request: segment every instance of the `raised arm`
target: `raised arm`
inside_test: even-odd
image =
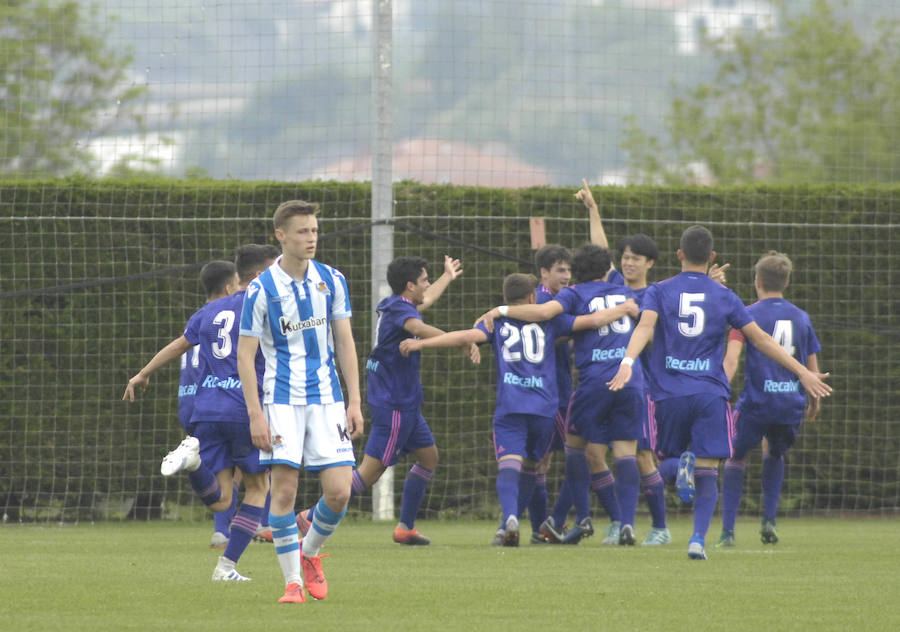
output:
[[[134,376],[129,381],[122,399],[133,403],[135,396],[135,388],[140,388],[143,392],[148,388],[150,375],[160,368],[172,361],[178,358],[192,347],[191,343],[183,335],[168,344],[155,354],[153,358]]]
[[[271,438],[267,422],[264,416],[258,390],[258,377],[255,364],[256,355],[259,347],[259,339],[253,336],[240,335],[238,340],[237,357],[238,372],[250,422],[251,439],[254,445],[261,450],[272,451]]]
[[[608,249],[609,245],[607,237],[605,233],[599,213],[598,207],[593,197],[589,187],[585,179],[582,179],[583,186],[579,191],[575,193],[575,198],[581,201],[587,209],[589,214],[590,230],[590,240],[592,244]]]
[[[444,333],[437,336],[424,339],[406,339],[400,342],[399,349],[402,355],[407,356],[411,353],[427,348],[439,348],[453,347],[481,343],[487,341],[487,335],[479,329],[471,329],[467,330],[461,330]]]
[[[757,323],[751,322],[741,329],[745,336],[757,349],[795,374],[803,385],[807,393],[813,397],[825,397],[831,394],[832,388],[821,380],[830,374],[815,373],[801,364],[789,354],[767,333],[760,328]]]
[[[641,314],[640,320],[630,339],[623,359],[616,374],[611,381],[607,383],[609,390],[614,391],[621,390],[630,381],[632,374],[632,366],[634,361],[653,337],[654,330],[658,317],[657,311],[649,310],[644,310]]]
[[[424,311],[434,304],[450,284],[450,282],[454,280],[463,272],[460,261],[444,255],[444,271],[440,277],[425,290],[423,300],[421,304],[417,306],[418,311]]]
[[[361,402],[358,357],[351,325],[351,318],[332,320],[336,358],[347,389],[347,416],[348,428],[351,438],[355,438],[362,434],[364,421],[361,410]]]
[[[530,322],[542,322],[550,319],[563,312],[563,306],[557,300],[552,300],[539,304],[528,304],[501,306],[507,308],[507,314],[500,314],[500,307],[493,308],[481,316],[475,323],[475,325],[483,322],[488,330],[493,332],[494,326],[494,320],[504,315],[519,320]]]
[[[743,341],[739,340],[729,339],[727,343],[726,352],[723,361],[723,367],[729,383],[733,382],[733,379],[739,365],[740,355],[744,345]]]

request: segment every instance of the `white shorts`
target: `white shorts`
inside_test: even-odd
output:
[[[352,443],[347,429],[346,412],[342,402],[327,404],[293,405],[285,404],[264,404],[264,412],[268,421],[273,452],[260,451],[260,465],[284,464],[298,469],[302,466],[307,470],[314,471],[342,465],[355,466],[355,459]]]

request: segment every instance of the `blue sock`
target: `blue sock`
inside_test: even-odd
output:
[[[640,485],[640,476],[635,455],[619,457],[615,461],[616,474],[615,488],[621,511],[621,524],[634,526],[635,517]]]
[[[569,511],[573,506],[573,500],[571,492],[571,488],[566,479],[564,479],[560,487],[558,497],[553,509],[552,516],[557,527],[562,527],[566,522]]]
[[[580,522],[590,516],[590,500],[589,496],[590,476],[589,468],[584,449],[566,446],[565,450],[566,456],[566,476],[576,513],[576,521]]]
[[[609,470],[597,473],[592,473],[590,477],[592,488],[611,521],[621,521],[621,512],[619,500],[616,494],[616,488],[614,474]]]
[[[351,494],[351,498],[362,494],[366,489],[366,485],[362,478],[357,469],[354,469],[352,475]],[[311,515],[306,517],[310,519]]]
[[[232,502],[229,508],[221,511],[214,513],[214,531],[230,537],[230,530],[231,522],[235,515],[237,507],[237,503],[239,490],[238,483],[234,481],[233,485]]]
[[[658,529],[665,529],[667,525],[666,520],[666,508],[665,489],[663,480],[658,470],[654,470],[651,474],[641,477],[641,484],[651,517],[652,521],[652,527]]]
[[[694,472],[696,491],[694,502],[694,528],[691,541],[697,541],[705,544],[705,539],[718,499],[718,468],[696,467]]]
[[[763,460],[762,469],[762,478],[764,519],[774,520],[776,516],[782,486],[784,477],[785,466],[783,456],[776,457],[771,455],[766,455]]]
[[[325,503],[324,498],[320,497],[314,510],[310,528],[303,540],[302,547],[303,554],[310,557],[317,556],[322,546],[327,539],[335,530],[347,511],[346,504],[341,511],[335,511]],[[296,528],[296,518],[294,522]]]
[[[660,462],[658,470],[665,484],[670,484],[674,483],[677,473],[679,457],[667,457]]]
[[[527,470],[523,468],[520,474],[519,490],[518,517],[521,518],[531,502],[531,496],[534,490],[536,475],[536,471],[532,469]],[[529,493],[526,497],[523,493],[523,489],[527,489]]]
[[[496,488],[501,507],[503,522],[510,515],[517,515],[518,505],[518,492],[522,463],[515,459],[505,459],[498,462],[498,470],[496,482]]]
[[[746,466],[746,462],[728,459],[725,464],[723,472],[722,493],[722,530],[731,532],[735,530],[736,519],[742,495]]]
[[[433,476],[434,472],[415,463],[411,468],[406,478],[404,485],[401,504],[401,513],[400,522],[406,525],[406,529],[412,529],[416,518],[424,499],[427,486]]]
[[[533,533],[539,532],[541,523],[546,519],[548,512],[548,498],[545,473],[540,473],[536,476],[534,489],[531,495],[531,500],[528,507]]]
[[[232,526],[231,535],[227,546],[223,556],[228,559],[236,563],[252,539],[254,535],[262,517],[263,508],[261,507],[242,504],[234,519]]]
[[[213,472],[202,463],[197,470],[188,473],[189,482],[204,504],[208,506],[213,504],[221,498],[221,488]]]

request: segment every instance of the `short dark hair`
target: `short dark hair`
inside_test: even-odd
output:
[[[619,247],[619,251],[620,257],[628,247],[635,255],[645,256],[648,260],[657,261],[659,256],[659,252],[656,243],[652,238],[645,234],[639,233],[627,237],[620,242]]]
[[[542,268],[549,271],[557,261],[572,264],[572,254],[568,249],[563,246],[555,244],[549,244],[539,248],[535,254],[535,266],[539,275]]]
[[[680,247],[689,263],[696,264],[707,264],[713,249],[713,237],[710,231],[703,226],[698,225],[694,225],[685,230],[681,236]]]
[[[427,270],[427,262],[424,258],[416,256],[395,258],[388,266],[387,271],[387,280],[393,293],[399,295],[405,291],[409,282],[416,283],[423,270]]]
[[[503,283],[503,294],[505,303],[518,303],[524,301],[536,290],[538,284],[538,280],[533,274],[517,273],[513,273],[506,276]]]
[[[573,276],[575,277],[576,283],[581,283],[603,278],[611,268],[612,260],[610,252],[605,248],[592,244],[587,244],[577,250],[574,256],[572,267]]]
[[[277,247],[268,245],[252,244],[248,244],[239,247],[236,252],[235,263],[240,280],[242,284],[250,281],[260,272],[268,266],[270,262],[278,257],[280,253]]]
[[[755,272],[763,289],[768,292],[781,292],[788,286],[792,269],[792,261],[784,254],[770,249],[755,265]]]
[[[229,261],[217,260],[208,263],[203,266],[200,273],[200,279],[208,297],[222,293],[227,285],[233,282],[237,270],[235,264]]]
[[[275,230],[281,228],[286,224],[288,220],[297,215],[310,215],[317,216],[319,211],[319,204],[302,200],[289,200],[280,204],[273,215],[273,222]]]

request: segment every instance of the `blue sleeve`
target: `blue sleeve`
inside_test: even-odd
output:
[[[642,300],[640,304],[640,311],[649,310],[653,311],[660,315],[661,311],[658,305],[658,297],[659,285],[653,284],[647,288],[643,294]]]
[[[576,317],[570,314],[565,313],[558,315],[548,322],[552,325],[555,333],[555,337],[564,337],[570,335],[572,331]]]
[[[740,329],[752,322],[755,321],[739,297],[733,291],[728,290],[727,298],[729,301],[729,311],[727,321],[733,328]]]
[[[483,332],[487,337],[485,342],[490,343],[492,342],[494,337],[493,333],[488,331],[484,323],[480,322],[473,328]],[[499,319],[494,321],[494,330],[496,331],[499,325],[500,321]]]
[[[553,300],[557,301],[563,308],[563,313],[573,313],[578,302],[578,294],[574,289],[567,287],[561,290],[554,298]]]
[[[201,310],[192,315],[187,324],[184,331],[184,337],[193,345],[199,344],[200,340],[199,332],[201,321]]]

